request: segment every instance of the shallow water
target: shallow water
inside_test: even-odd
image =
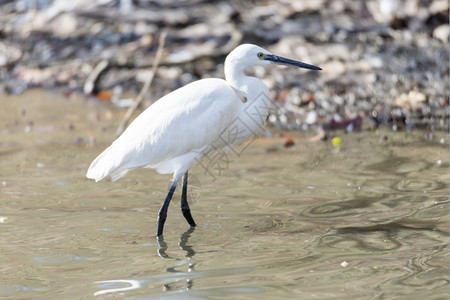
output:
[[[0,124],[0,297],[44,299],[126,298],[137,299],[409,299],[449,299],[448,241],[449,154],[447,133],[434,133],[432,137],[420,131],[395,133],[384,131],[347,134],[335,132],[343,141],[336,147],[329,141],[310,143],[306,141],[312,133],[285,132],[297,142],[294,147],[284,148],[282,137],[262,138],[212,161],[205,161],[191,170],[189,194],[193,216],[198,225],[194,231],[189,229],[177,206],[179,194],[175,196],[169,212],[164,239],[159,241],[154,237],[157,213],[169,184],[170,176],[158,174],[151,170],[135,170],[116,183],[105,181],[96,184],[84,178],[88,165],[113,139],[114,131],[124,111],[103,104],[41,91],[31,91],[19,97],[1,97]]]

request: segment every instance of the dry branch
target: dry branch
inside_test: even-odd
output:
[[[115,136],[116,138],[123,132],[129,121],[135,111],[139,106],[143,100],[154,78],[160,62],[161,60],[167,34],[167,31],[163,31],[160,36],[159,41],[159,45],[155,57],[151,72],[140,92],[136,98],[132,106],[128,110],[124,116],[119,126],[116,131]]]

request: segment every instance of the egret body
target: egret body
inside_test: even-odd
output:
[[[243,44],[234,49],[226,58],[224,68],[225,80],[212,78],[195,81],[168,94],[157,101],[140,114],[118,138],[91,163],[86,176],[97,182],[110,175],[113,182],[127,174],[129,170],[142,167],[155,169],[159,174],[173,174],[171,185],[159,212],[157,232],[157,237],[162,235],[168,207],[178,182],[183,177],[180,207],[190,226],[196,226],[191,214],[187,199],[187,180],[189,167],[208,153],[226,148],[230,148],[254,135],[264,124],[269,111],[270,101],[268,88],[261,80],[244,74],[244,69],[251,66],[274,64],[290,65],[313,70],[321,70],[318,67],[274,55],[259,46],[248,44]],[[240,132],[239,136],[226,134],[232,125],[235,132]]]

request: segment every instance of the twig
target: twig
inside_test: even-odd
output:
[[[102,75],[106,71],[110,64],[110,62],[106,60],[101,60],[94,68],[87,78],[84,87],[84,93],[87,95],[92,93],[94,94],[98,93],[99,89],[99,87],[98,89],[100,79]]]
[[[316,143],[317,142],[325,139],[326,138],[326,134],[322,126],[321,126],[317,128],[317,134],[314,136],[308,139],[308,142],[312,143]]]
[[[132,106],[128,110],[124,116],[119,126],[116,131],[115,136],[116,138],[123,132],[129,121],[135,111],[139,106],[143,100],[154,78],[161,59],[164,47],[167,34],[167,31],[163,31],[160,36],[159,41],[159,45],[155,57],[151,72],[140,92],[136,98]]]

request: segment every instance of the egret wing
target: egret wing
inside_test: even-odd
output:
[[[157,169],[161,173],[172,173],[178,170],[187,169],[196,159],[200,158],[203,151],[214,143],[236,115],[241,103],[237,95],[225,80],[218,79],[204,79],[189,84],[163,97],[148,108],[136,118],[116,141],[93,161],[87,173],[87,177],[99,180],[111,174],[115,180],[126,174],[127,170],[147,166]]]

